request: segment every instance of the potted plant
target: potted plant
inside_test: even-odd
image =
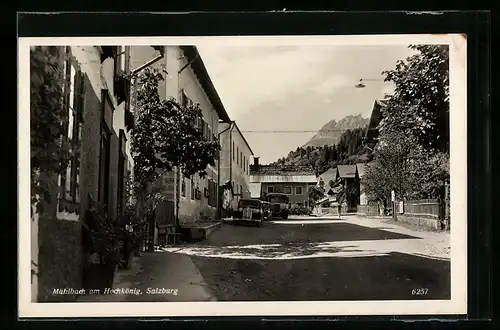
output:
[[[129,206],[125,209],[123,221],[121,222],[125,224],[123,227],[120,227],[120,238],[123,243],[121,253],[122,258],[119,266],[122,268],[129,268],[132,259],[135,253],[139,250],[141,241],[143,237],[143,224],[139,220],[137,216],[134,208]]]
[[[106,288],[112,288],[115,270],[117,265],[121,258],[120,251],[120,242],[116,228],[111,219],[103,207],[97,203],[93,202],[86,215],[86,220],[83,225],[84,229],[85,241],[89,258],[87,265],[84,272],[84,285],[86,290],[93,289],[98,289],[102,291]]]

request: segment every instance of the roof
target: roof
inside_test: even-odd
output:
[[[259,182],[250,182],[249,185],[249,187],[251,198],[260,198],[261,194],[261,183]]]
[[[381,108],[386,106],[388,104],[384,103],[388,100],[375,100],[369,122],[368,128],[366,132],[366,137],[373,135],[373,132],[377,130],[378,125],[382,119],[382,117]]]
[[[197,46],[180,46],[184,53],[188,61],[194,61],[191,63],[191,67],[196,76],[197,76],[200,83],[207,96],[214,107],[218,114],[220,119],[224,122],[229,123],[230,119],[215,88],[202,59],[196,47]]]
[[[326,189],[326,194],[329,195],[330,195],[330,191],[333,193],[331,194],[335,194],[339,193],[342,188],[341,186],[337,186],[333,188]]]
[[[366,168],[366,164],[364,163],[359,163],[357,164],[356,165],[357,169],[359,178],[362,178],[364,176]]]
[[[337,166],[339,173],[339,177],[344,178],[355,178],[356,176],[356,165],[339,165]]]
[[[317,181],[316,175],[312,174],[310,175],[250,175],[250,182],[255,183],[259,182],[260,183],[306,183],[315,184]]]
[[[254,154],[246,139],[242,133],[241,132],[237,124],[233,120],[233,124],[236,128],[238,132],[247,146],[250,151],[251,155],[253,156]]]
[[[268,175],[291,176],[310,176],[310,175],[314,176],[314,182],[316,182],[316,176],[314,171],[311,166],[283,165],[262,165],[254,166],[252,165],[250,169],[250,175],[256,175],[254,176],[263,175]]]
[[[328,185],[330,181],[334,181],[336,180],[338,175],[338,171],[337,167],[333,167],[335,168],[331,168],[319,175],[318,178],[322,179],[326,187]]]

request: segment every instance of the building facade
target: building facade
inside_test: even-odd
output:
[[[279,166],[259,165],[258,158],[254,158],[254,163],[251,167],[250,172],[250,181],[254,187],[254,183],[260,183],[260,197],[263,198],[269,193],[283,193],[287,195],[292,206],[309,206],[309,189],[317,184],[317,179],[313,169],[308,166]]]
[[[368,197],[366,193],[365,188],[363,184],[363,179],[365,172],[367,164],[363,163],[358,163],[357,165],[356,163],[357,172],[359,180],[359,205],[367,205],[368,203]]]
[[[198,104],[204,115],[197,124],[203,129],[206,139],[214,140],[218,138],[219,127],[220,123],[229,123],[230,120],[210,78],[198,50],[193,46],[155,46],[154,48],[145,46],[134,46],[131,50],[131,63],[140,69],[141,63],[151,63],[150,66],[158,68],[163,75],[164,79],[158,86],[160,99],[164,100],[174,98],[183,106]],[[203,178],[197,175],[187,178],[177,169],[163,173],[157,184],[160,188],[163,199],[171,205],[168,209],[173,211],[173,216],[179,224],[191,223],[204,217],[214,218],[216,216],[219,187],[218,158],[213,166],[207,166],[207,176]]]
[[[360,188],[360,184],[356,165],[339,165],[337,166],[339,177],[346,192],[347,211],[355,211],[359,204]]]
[[[232,188],[232,193],[222,195],[225,197],[222,202],[224,211],[228,211],[227,208],[231,209],[235,209],[240,198],[251,198],[250,187],[250,160],[253,155],[253,151],[236,123],[234,122],[221,124],[219,128],[220,141],[221,145],[220,162],[220,180],[221,184],[229,183]]]
[[[61,55],[60,68],[66,74],[64,106],[67,116],[64,125],[67,137],[78,151],[70,161],[64,174],[59,176],[43,173],[52,182],[49,188],[51,196],[57,196],[44,204],[43,213],[34,213],[32,224],[32,302],[75,300],[75,296],[52,295],[53,288],[79,288],[83,286],[83,276],[85,264],[88,256],[82,241],[82,225],[85,221],[85,215],[92,201],[100,202],[114,221],[118,221],[123,211],[126,172],[133,166],[129,145],[129,131],[131,127],[129,112],[128,95],[129,89],[120,72],[127,72],[129,64],[128,49],[122,46],[73,46],[69,47],[58,47]]]

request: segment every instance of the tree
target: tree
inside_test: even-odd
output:
[[[67,117],[64,107],[64,95],[65,77],[62,64],[65,57],[63,47],[45,46],[38,46],[30,48],[30,116],[31,188],[31,203],[35,206],[37,211],[42,211],[41,207],[44,202],[51,202],[50,187],[52,175],[62,174],[71,156],[70,143],[65,137],[63,124]]]
[[[449,47],[445,45],[413,45],[409,47],[419,53],[397,62],[395,69],[383,72],[386,81],[394,83],[395,91],[388,99],[387,106],[382,109],[383,119],[379,126],[381,135],[389,131],[402,131],[408,136],[414,136],[425,149],[444,152],[449,152]]]
[[[407,198],[412,196],[419,188],[420,181],[422,177],[421,165],[425,154],[422,147],[412,138],[404,136],[402,132],[393,132],[389,135],[386,135],[380,146],[375,152],[375,161],[369,165],[362,180],[367,193],[380,201],[386,200],[393,189],[399,198]]]
[[[198,105],[183,107],[173,99],[161,100],[158,93],[158,84],[163,78],[162,74],[156,69],[147,68],[140,73],[138,80],[138,87],[137,98],[138,108],[135,114],[135,124],[131,136],[131,149],[134,162],[134,172],[133,176],[135,189],[137,193],[139,212],[143,213],[146,200],[151,192],[151,186],[158,178],[162,171],[170,171],[175,168],[180,168],[183,174],[188,177],[196,174],[205,177],[207,165],[214,165],[216,156],[220,148],[218,141],[205,138],[202,125],[195,125],[201,122],[202,112]]]
[[[324,196],[324,189],[321,187],[319,187],[313,186],[309,188],[308,194],[310,201],[312,201],[313,205],[315,203]]]

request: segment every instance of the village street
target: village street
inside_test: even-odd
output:
[[[115,287],[127,287],[140,289],[145,294],[108,297],[116,301],[228,301],[331,300],[363,300],[450,299],[450,288],[449,233],[420,231],[392,223],[386,219],[370,218],[347,214],[339,220],[334,217],[291,217],[286,221],[273,221],[265,223],[263,227],[241,226],[226,223],[202,242],[164,248],[154,253],[144,253],[129,272]],[[159,292],[147,294],[148,288],[177,289],[176,294]]]

